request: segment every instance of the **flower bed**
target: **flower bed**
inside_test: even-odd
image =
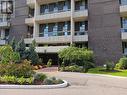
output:
[[[44,74],[40,73],[39,74],[35,74],[33,77],[27,78],[22,77],[18,78],[14,76],[5,76],[7,75],[3,76],[0,76],[0,84],[10,84],[25,85],[49,85],[60,84],[64,83],[64,81],[60,79],[54,78],[56,77],[46,78],[48,77]]]
[[[66,85],[63,83],[66,83],[63,80],[55,78],[56,77],[52,77],[50,78],[46,76],[46,75],[42,73],[38,73],[34,72],[34,71],[31,65],[30,66],[30,62],[26,60],[25,59],[22,63],[18,64],[0,64],[0,85],[1,83],[0,87],[2,88],[3,86],[3,88],[7,86],[8,87],[18,87],[19,85],[23,85],[18,88],[26,87],[27,85],[27,87],[32,86],[34,89],[34,87],[37,88],[36,86],[40,87],[39,86],[40,84],[42,89],[45,84],[46,88],[48,85],[48,88],[50,88],[49,86],[64,84],[65,85],[63,86],[67,86],[67,83]],[[12,86],[9,86],[10,85]]]

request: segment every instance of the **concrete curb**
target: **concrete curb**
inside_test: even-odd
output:
[[[63,84],[51,85],[0,85],[0,89],[53,89],[60,88],[64,88],[68,86],[68,82],[64,80],[63,79],[64,83]]]
[[[116,78],[127,79],[127,77],[115,76],[111,75],[99,74],[85,73],[88,75],[92,75],[105,77]]]

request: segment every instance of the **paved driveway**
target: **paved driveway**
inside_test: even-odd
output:
[[[108,77],[95,75],[89,74],[73,73],[56,72],[50,73],[52,72],[48,72],[46,73],[50,76],[56,76],[56,77],[64,79],[70,82],[71,86],[67,87],[68,88],[54,89],[9,89],[0,89],[0,95],[127,95],[127,78],[120,78]]]

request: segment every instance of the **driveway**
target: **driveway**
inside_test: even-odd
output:
[[[69,82],[71,86],[67,87],[68,88],[54,89],[0,89],[0,95],[127,95],[127,78],[121,78],[109,77],[96,75],[88,74],[76,73],[60,72],[44,72],[50,76],[55,76],[59,78],[61,78],[68,81]]]

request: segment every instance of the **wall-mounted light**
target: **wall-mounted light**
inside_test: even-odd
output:
[[[12,14],[13,12],[13,1],[12,0],[9,0],[5,1],[1,1],[1,13],[4,14]]]

